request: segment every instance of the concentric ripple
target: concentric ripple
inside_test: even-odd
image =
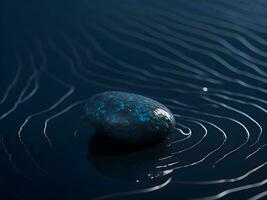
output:
[[[266,185],[267,115],[267,4],[263,1],[236,0],[200,1],[173,0],[161,1],[157,0],[145,1],[137,0],[121,1],[47,1],[42,3],[30,2],[23,4],[17,0],[3,3],[3,25],[0,79],[0,194],[3,199],[161,199],[244,199],[255,200],[267,198]],[[166,105],[173,112],[177,122],[175,130],[164,142],[141,150],[134,150],[105,140],[94,134],[95,130],[85,122],[82,109],[87,98],[95,94],[107,90],[118,90],[138,93],[152,98]]]

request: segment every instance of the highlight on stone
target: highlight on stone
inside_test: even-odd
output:
[[[99,93],[93,96],[86,102],[85,111],[86,119],[94,126],[98,133],[103,135],[109,138],[124,142],[135,144],[140,144],[151,143],[163,140],[175,127],[175,118],[169,109],[162,104],[150,98],[132,93],[113,91],[106,91],[108,92]]]

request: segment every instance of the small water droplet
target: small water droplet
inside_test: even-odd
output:
[[[208,91],[208,88],[207,87],[203,87],[203,91],[206,92]]]

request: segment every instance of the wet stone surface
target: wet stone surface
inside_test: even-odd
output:
[[[160,103],[152,99],[139,95],[131,93],[111,91],[97,94],[88,100],[85,106],[85,114],[90,123],[96,128],[97,132],[109,138],[125,142],[136,144],[153,143],[164,139],[173,129],[175,125],[175,120],[173,115],[167,107]]]

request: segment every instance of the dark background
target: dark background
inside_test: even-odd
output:
[[[1,10],[0,97],[0,189],[1,199],[112,199],[192,199],[211,196],[207,199],[247,199],[259,194],[266,195],[266,147],[267,69],[267,3],[263,1],[235,0],[164,1],[118,0],[109,1],[99,0],[72,1],[68,0],[25,1],[13,0],[2,0],[0,6]],[[115,147],[95,138],[93,128],[83,120],[83,101],[92,95],[107,90],[119,90],[138,93],[155,99],[165,104],[176,115],[177,131],[160,144],[138,151],[122,153],[126,150],[120,146]],[[190,129],[192,133],[189,138],[185,135]],[[249,172],[250,176],[242,176]],[[202,181],[223,180],[212,182]]]

